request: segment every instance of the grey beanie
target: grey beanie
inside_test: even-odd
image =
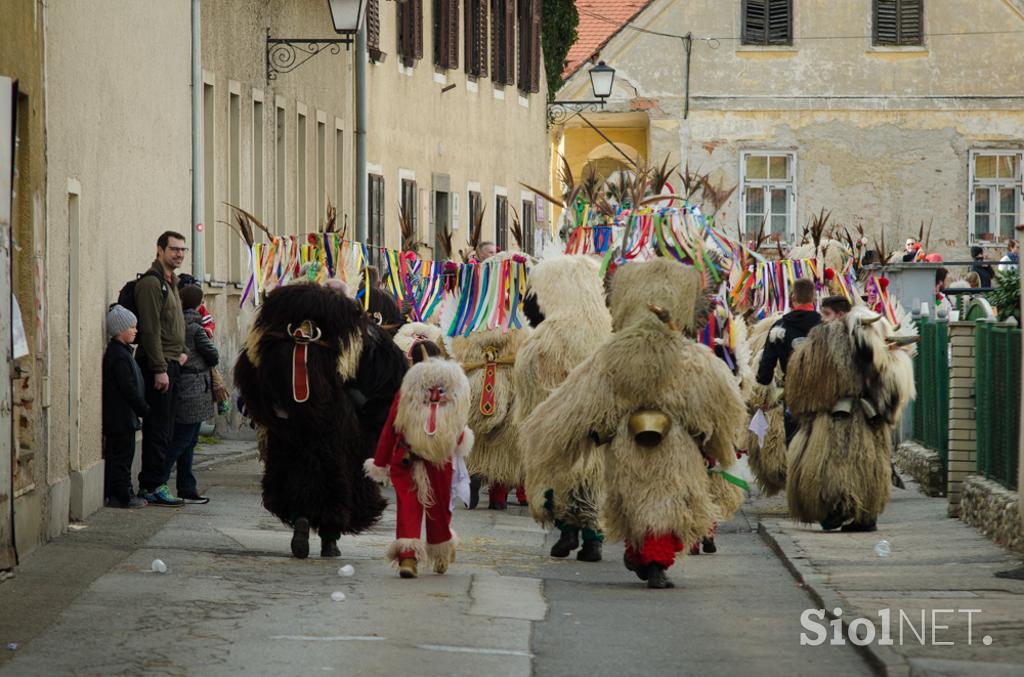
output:
[[[108,311],[106,321],[108,338],[112,338],[137,324],[137,318],[131,311],[120,305],[114,304]]]

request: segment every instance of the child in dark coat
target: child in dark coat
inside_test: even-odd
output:
[[[137,331],[137,319],[134,313],[115,303],[108,312],[106,322],[109,342],[103,358],[102,377],[102,406],[105,470],[105,495],[108,506],[119,508],[139,508],[148,504],[134,494],[131,478],[131,468],[135,452],[136,433],[141,427],[140,417],[145,416],[149,409],[144,396],[142,374],[134,358],[131,346]]]

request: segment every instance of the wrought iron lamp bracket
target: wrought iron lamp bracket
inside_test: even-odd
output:
[[[353,43],[355,36],[347,35],[338,38],[324,39],[302,38],[270,38],[270,29],[267,29],[265,60],[266,66],[266,82],[276,80],[280,74],[292,72],[314,57],[323,52],[327,51],[335,55],[340,54],[343,44],[347,51]]]
[[[576,101],[552,101],[547,104],[547,114],[548,126],[560,125],[566,122],[578,113],[593,112],[597,112],[603,109],[606,101],[602,100]]]

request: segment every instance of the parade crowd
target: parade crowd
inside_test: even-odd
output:
[[[511,491],[537,522],[560,531],[550,556],[599,562],[605,540],[625,543],[624,566],[652,588],[674,587],[666,572],[681,553],[714,553],[716,525],[741,507],[749,473],[764,494],[785,492],[792,518],[830,530],[871,531],[889,499],[893,429],[914,394],[911,342],[901,339],[891,321],[867,305],[802,277],[789,287],[788,313],[734,321],[742,349],[732,354],[696,340],[716,311],[705,277],[695,267],[661,256],[604,270],[595,256],[561,255],[533,263],[521,307],[524,321],[448,337],[443,308],[423,322],[409,321],[408,307],[381,286],[375,271],[366,270],[357,286],[338,279],[303,279],[275,288],[263,297],[232,375],[242,411],[257,429],[264,507],[292,529],[291,552],[297,559],[309,557],[311,532],[319,535],[322,557],[340,557],[339,537],[363,533],[378,522],[386,506],[382,485],[393,486],[397,511],[396,537],[385,553],[402,578],[416,578],[421,564],[442,575],[456,559],[455,506],[476,508],[482,483],[489,485],[489,509],[505,509]],[[152,267],[124,288],[106,318],[110,340],[102,366],[107,505],[126,508],[204,503],[191,467],[202,424],[229,405],[200,284],[177,272],[187,251],[184,235],[162,233]],[[480,264],[523,257],[481,242],[474,255]],[[130,476],[137,432],[142,429],[141,466],[136,493]]]

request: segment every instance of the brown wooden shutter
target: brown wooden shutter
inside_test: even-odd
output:
[[[878,45],[898,46],[903,45],[923,45],[923,0],[873,0],[873,44]]]
[[[374,61],[379,61],[383,54],[380,48],[380,19],[379,0],[368,0],[366,11],[366,15],[367,47],[370,58]]]
[[[413,58],[417,60],[423,58],[423,0],[407,0],[408,4],[414,5],[412,15],[413,26],[412,29],[412,38]]]
[[[540,75],[542,55],[541,52],[541,0],[532,0],[532,7],[530,17],[531,31],[530,50],[531,76],[529,84],[529,91],[533,93],[539,92]]]
[[[743,7],[743,27],[742,40],[743,44],[758,45],[785,45],[792,44],[792,0],[744,0]]]
[[[479,77],[486,77],[488,74],[488,24],[489,16],[487,0],[474,0],[475,4],[476,14],[474,19],[476,28],[475,31],[475,53],[476,57],[475,70],[475,74]]]
[[[516,27],[516,0],[505,0],[505,23],[504,27],[505,35],[505,61],[504,84],[510,85],[515,83]]]
[[[446,25],[447,37],[447,62],[445,67],[449,69],[457,69],[459,64],[459,0],[446,0],[447,4],[447,21]]]

